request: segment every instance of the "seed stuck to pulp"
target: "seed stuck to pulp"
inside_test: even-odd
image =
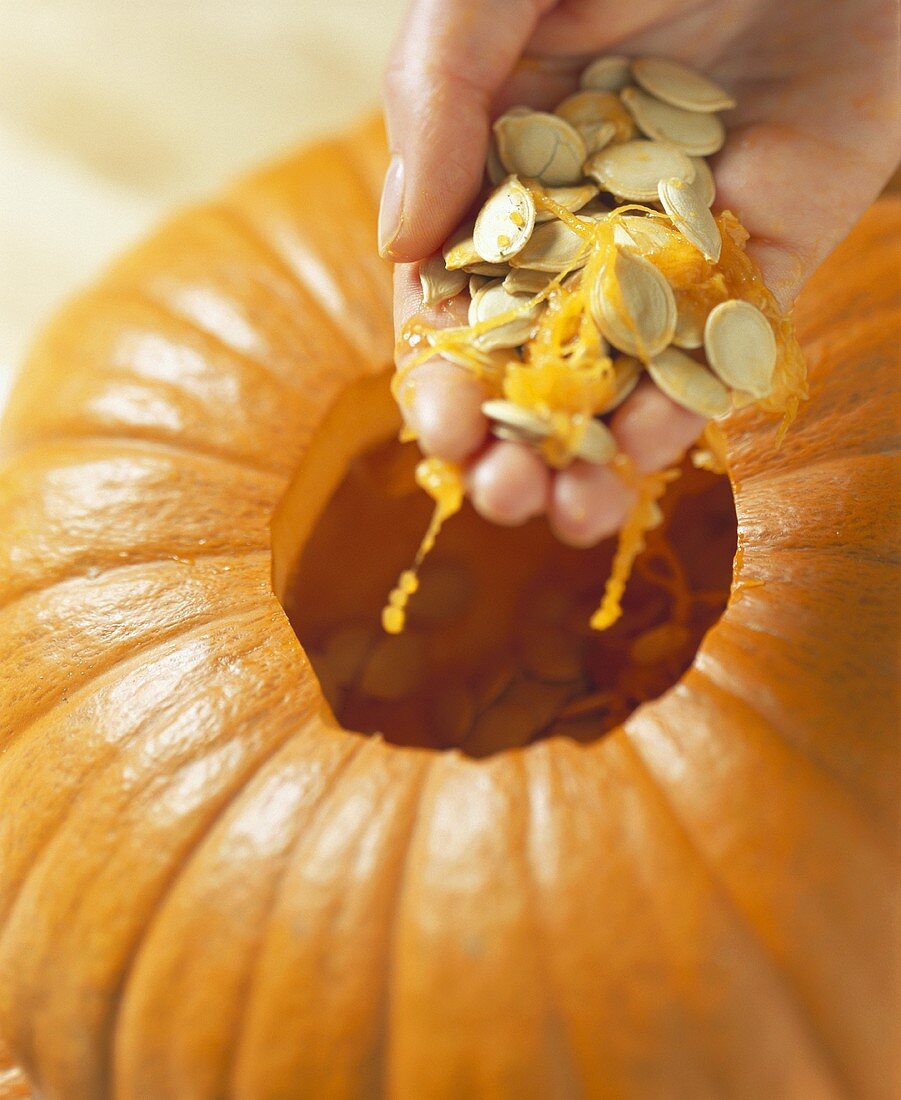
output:
[[[523,249],[511,259],[511,267],[517,268],[521,267],[534,271],[557,273],[568,270],[586,260],[590,252],[590,242],[563,222],[556,219],[538,226]]]
[[[613,362],[614,380],[614,391],[610,399],[597,410],[598,415],[605,415],[615,410],[631,393],[635,388],[642,373],[643,365],[638,359],[630,356],[620,356]]]
[[[472,300],[470,310],[470,323],[475,326],[501,318],[510,313],[514,314],[511,320],[489,328],[473,337],[478,347],[486,351],[504,348],[514,348],[526,342],[531,334],[540,311],[540,305],[522,312],[523,298],[509,293],[500,282],[492,282],[482,288]]]
[[[620,142],[628,140],[635,136],[635,125],[619,96],[611,92],[585,90],[571,95],[557,106],[555,113],[566,121],[578,131],[585,142],[588,153],[596,152],[614,140]]]
[[[579,211],[598,195],[598,187],[590,183],[582,183],[571,187],[549,188],[544,189],[546,196],[559,206],[572,213]],[[556,220],[557,214],[551,209],[538,209],[536,213],[536,222],[541,223]]]
[[[729,412],[731,407],[729,391],[723,383],[706,367],[675,347],[669,347],[648,362],[647,369],[656,385],[676,403],[707,418],[719,417]]]
[[[638,215],[624,215],[614,224],[613,239],[616,244],[645,255],[667,247],[673,243],[674,230],[657,219]]]
[[[693,184],[677,178],[659,181],[658,190],[660,202],[676,228],[710,260],[715,263],[719,260],[722,242],[716,222],[707,205]]]
[[[606,271],[606,277],[594,284],[591,290],[590,305],[592,316],[603,335],[619,350],[645,361],[661,352],[671,341],[676,326],[676,305],[673,293],[665,278],[650,261],[627,249],[615,245],[615,258]]]

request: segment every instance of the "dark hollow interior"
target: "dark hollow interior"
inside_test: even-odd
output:
[[[729,480],[685,465],[663,500],[664,523],[647,535],[647,549],[638,557],[624,597],[622,618],[606,632],[593,631],[588,625],[610,571],[616,539],[584,551],[557,543],[542,518],[518,528],[501,528],[483,520],[468,506],[448,522],[422,568],[420,589],[410,601],[407,627],[401,635],[387,636],[380,627],[381,608],[400,571],[410,564],[431,513],[431,501],[415,485],[413,473],[419,454],[414,445],[388,441],[355,459],[317,522],[289,582],[282,602],[294,629],[309,657],[337,721],[347,729],[380,734],[389,742],[480,757],[557,735],[591,743],[618,725],[640,704],[660,696],[683,676],[705,633],[720,616],[728,599],[736,541],[736,518]]]

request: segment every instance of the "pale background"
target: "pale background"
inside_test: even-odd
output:
[[[235,174],[302,141],[350,121],[359,111],[378,104],[381,69],[406,0],[0,0],[0,409],[18,365],[35,330],[62,300],[93,278],[109,260],[173,209],[211,192]]]

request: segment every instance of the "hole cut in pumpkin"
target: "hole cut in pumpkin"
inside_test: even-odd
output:
[[[621,619],[603,633],[588,626],[610,572],[616,539],[584,551],[565,547],[554,538],[542,518],[517,528],[501,528],[480,518],[468,504],[448,522],[421,569],[419,590],[411,597],[404,633],[387,636],[380,623],[385,596],[409,561],[431,516],[433,502],[415,485],[414,469],[421,455],[416,445],[398,443],[393,425],[389,438],[363,440],[367,448],[357,454],[349,398],[334,410],[332,445],[320,431],[272,526],[276,592],[313,667],[337,722],[346,729],[379,734],[394,744],[438,750],[457,750],[477,758],[558,735],[590,743],[618,725],[638,706],[665,693],[687,670],[707,629],[720,617],[728,599],[736,542],[736,518],[728,479],[695,469],[688,460],[662,500],[664,524],[647,534],[647,548],[638,558],[625,593]]]

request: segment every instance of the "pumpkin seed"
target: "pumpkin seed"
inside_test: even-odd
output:
[[[752,394],[759,399],[770,393],[777,354],[777,346],[772,327],[762,312],[750,303],[737,299],[731,299],[716,306],[707,317],[704,334],[705,353],[711,368],[723,381],[737,390]]]
[[[509,272],[509,266],[506,264],[493,264],[485,262],[479,262],[465,265],[463,269],[467,274],[493,278],[504,278]]]
[[[541,587],[536,591],[528,591],[525,595],[522,606],[522,610],[529,620],[538,623],[555,623],[560,624],[572,612],[574,602],[573,593],[567,588],[555,584]]]
[[[522,310],[529,298],[510,294],[500,282],[495,281],[479,290],[472,300],[470,311],[470,324],[478,324],[492,320],[513,310],[523,311],[508,322],[473,337],[473,343],[483,350],[518,347],[529,339],[542,307],[540,303],[527,310]]]
[[[476,274],[469,275],[468,289],[471,299],[475,297],[478,292],[492,280],[489,277]]]
[[[598,195],[591,200],[578,212],[580,217],[597,221],[608,216],[614,207],[615,200],[608,194]]]
[[[534,295],[545,289],[552,277],[550,273],[532,270],[525,268],[517,268],[510,271],[502,283],[504,287],[510,294],[527,294]]]
[[[617,452],[617,445],[615,439],[607,426],[599,420],[591,418],[587,421],[583,434],[574,452],[575,456],[593,464],[603,465],[611,461]]]
[[[627,85],[631,79],[630,60],[624,57],[611,55],[597,58],[582,71],[580,79],[580,84],[583,89],[617,92]]]
[[[599,194],[597,186],[591,183],[582,183],[571,187],[551,188],[545,188],[546,195],[560,206],[572,213],[580,210]],[[557,219],[556,214],[550,210],[538,208],[536,212],[536,222],[541,223]]]
[[[581,182],[583,164],[587,155],[586,143],[576,129],[556,115],[544,112],[530,112],[526,114],[514,114],[508,111],[493,124],[501,162],[508,172],[536,180],[553,187]]]
[[[631,61],[631,73],[635,79],[645,90],[666,103],[691,111],[704,113],[733,108],[737,105],[734,99],[723,89],[707,77],[678,62],[667,59],[648,57]]]
[[[622,100],[642,132],[652,139],[670,144],[692,156],[705,156],[717,152],[723,145],[725,138],[725,128],[717,115],[693,112],[665,103],[637,88],[625,88],[621,94]]]
[[[536,214],[535,202],[529,190],[514,176],[501,183],[485,202],[476,218],[473,231],[473,242],[476,250],[483,260],[489,263],[504,263],[523,249],[534,229]]]
[[[412,693],[420,687],[425,671],[424,655],[421,639],[413,632],[407,631],[401,634],[383,637],[375,644],[364,666],[359,685],[360,691],[371,698],[386,701],[398,700]]]
[[[521,678],[512,683],[499,701],[479,715],[464,743],[467,751],[477,755],[484,752],[493,752],[525,745],[549,724],[558,710],[569,698],[573,691],[573,684],[550,684]]]
[[[510,706],[501,701],[485,711],[476,718],[469,732],[461,744],[469,754],[476,756],[525,746],[537,732],[543,728],[543,724],[536,727],[533,715],[523,706]]]
[[[469,610],[475,597],[474,581],[469,569],[459,560],[434,562],[423,570],[419,587],[409,605],[410,620],[417,624],[433,626],[449,622],[460,617]]]
[[[552,433],[548,423],[530,411],[515,403],[504,399],[491,399],[484,402],[481,407],[482,411],[496,426],[519,434],[520,438],[539,441],[547,437]]]
[[[464,684],[451,684],[439,692],[434,701],[431,715],[434,732],[442,744],[457,745],[463,740],[469,731],[476,717],[475,699],[472,692]]]
[[[593,691],[589,694],[581,696],[570,702],[559,712],[558,719],[563,721],[579,719],[604,714],[610,711],[614,703],[614,694],[608,690]]]
[[[644,360],[660,353],[670,342],[675,328],[677,310],[673,293],[665,278],[653,264],[630,250],[616,245],[616,255],[611,268],[591,288],[589,306],[593,319],[607,340],[620,350]],[[604,288],[611,288],[614,296],[608,296]]]
[[[597,415],[606,415],[622,404],[635,388],[641,375],[642,365],[638,359],[630,356],[620,356],[613,362],[614,380],[615,389],[613,394],[607,403],[601,408],[597,410]]]
[[[563,278],[560,285],[565,289],[572,289],[578,286],[581,282],[583,272],[581,268],[572,271]]]
[[[586,131],[583,136],[586,142],[586,150],[589,155],[602,149],[612,142],[616,138],[617,128],[613,122],[604,122]]]
[[[477,302],[483,290],[493,285],[500,285],[499,280],[493,279],[486,279],[483,284],[475,289],[474,293],[471,293],[471,299],[468,308],[468,317],[467,315],[468,324],[472,326],[478,323],[477,308]]]
[[[546,436],[542,437],[533,435],[520,429],[516,429],[497,423],[492,423],[490,427],[490,431],[493,436],[500,440],[524,444],[529,446],[536,447],[541,444]]]
[[[564,630],[543,623],[523,632],[519,640],[519,646],[525,670],[537,679],[545,683],[564,684],[580,680],[584,674],[583,653],[584,642],[577,636]]]
[[[442,253],[447,270],[450,271],[485,262],[475,248],[472,235],[475,222],[468,222],[461,226],[446,242]]]
[[[709,207],[713,204],[716,193],[715,183],[711,169],[703,157],[689,157],[695,168],[695,176],[692,182],[702,201]]]
[[[565,98],[555,109],[555,113],[575,128],[583,137],[589,154],[602,148],[612,140],[625,141],[634,137],[636,133],[635,123],[623,106],[619,96],[611,92],[584,90]]]
[[[678,404],[707,418],[719,417],[729,412],[731,406],[730,391],[709,369],[678,348],[669,347],[647,363],[647,369],[652,379],[661,391]]]
[[[734,410],[739,410],[755,403],[758,399],[755,395],[737,390],[732,390],[732,406]]]
[[[673,622],[666,622],[645,631],[632,641],[629,651],[630,659],[639,664],[649,665],[685,651],[690,638],[690,632],[686,626]]]
[[[583,266],[590,253],[590,243],[559,219],[537,226],[525,247],[510,262],[512,268],[524,268],[544,272],[558,273],[574,266]]]
[[[670,244],[675,237],[675,232],[659,219],[640,215],[623,215],[615,220],[613,238],[616,244],[635,250],[643,254],[660,250]]]
[[[323,647],[323,659],[327,662],[336,683],[341,686],[346,686],[354,682],[362,667],[367,654],[376,641],[376,635],[368,627],[358,624],[347,624],[337,628],[326,637]]]
[[[508,349],[484,350],[472,340],[468,340],[468,346],[465,352],[456,350],[453,346],[442,347],[438,353],[446,361],[471,369],[473,357],[479,362],[487,374],[502,377],[507,364],[517,356]],[[469,337],[469,327],[460,325],[441,329],[442,336],[452,335]]]
[[[695,349],[703,346],[704,338],[704,328],[706,320],[706,313],[700,308],[688,301],[682,300],[677,296],[677,321],[672,343],[678,347],[686,349]]]
[[[477,712],[485,710],[493,705],[509,688],[517,676],[517,667],[510,656],[498,656],[493,663],[489,663],[479,672],[473,685]]]
[[[695,169],[686,154],[672,146],[649,140],[638,139],[624,143],[612,145],[592,155],[585,166],[585,174],[598,182],[601,187],[622,198],[632,201],[656,200],[658,196],[658,184],[661,179],[676,177],[689,181],[693,180]]]
[[[423,293],[423,306],[432,306],[455,296],[461,292],[466,284],[466,274],[459,270],[448,271],[441,256],[435,255],[420,263],[419,275]]]
[[[709,261],[718,262],[721,253],[722,239],[716,221],[694,186],[679,178],[660,180],[658,192],[662,206],[682,235],[701,251]]]

